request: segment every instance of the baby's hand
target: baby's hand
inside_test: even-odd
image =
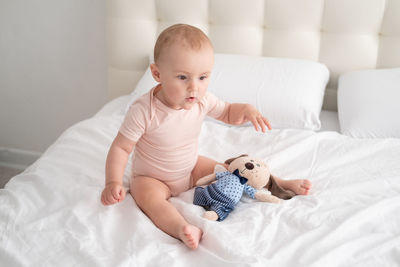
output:
[[[243,111],[244,121],[250,121],[253,125],[254,126],[256,131],[258,131],[260,126],[263,133],[267,132],[266,131],[266,126],[265,128],[266,125],[270,131],[272,129],[270,124],[268,120],[253,106],[249,104],[247,104],[244,109]]]
[[[101,197],[101,201],[103,205],[111,205],[121,201],[124,200],[126,194],[122,184],[114,182],[115,183],[111,183],[107,184],[102,193]]]

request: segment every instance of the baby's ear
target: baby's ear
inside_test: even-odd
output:
[[[150,63],[150,68],[153,78],[158,82],[160,82],[160,73],[158,67],[155,63],[151,64]]]

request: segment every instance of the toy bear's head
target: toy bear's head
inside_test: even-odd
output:
[[[229,172],[234,173],[243,177],[247,180],[247,184],[257,189],[261,189],[267,185],[270,179],[271,175],[269,168],[266,163],[259,159],[251,157],[247,155],[240,155],[242,156],[225,161],[226,164],[229,164],[228,169]]]
[[[257,189],[264,187],[270,191],[272,195],[276,196],[282,199],[289,199],[293,197],[295,193],[289,190],[283,189],[276,181],[277,178],[273,176],[270,172],[269,167],[262,160],[251,157],[245,154],[238,157],[232,158],[225,161],[225,164],[228,164],[228,172],[235,173],[236,169],[238,174],[246,179],[248,184]]]

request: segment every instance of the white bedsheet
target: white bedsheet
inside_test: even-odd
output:
[[[224,222],[211,222],[202,218],[203,209],[192,204],[193,189],[170,200],[190,222],[202,228],[205,233],[198,249],[193,251],[188,249],[179,241],[158,230],[138,208],[129,194],[122,203],[107,207],[101,205],[100,196],[104,183],[104,167],[107,151],[121,123],[128,97],[122,97],[105,106],[95,117],[81,122],[67,130],[46,152],[40,159],[23,173],[13,178],[0,193],[0,266],[211,266],[314,266],[400,266],[400,139],[352,139],[333,132],[318,132],[294,130],[273,130],[265,134],[257,133],[250,127],[230,127],[208,121],[203,126],[200,141],[200,153],[222,161],[229,157],[246,153],[265,159],[269,164],[274,174],[283,178],[309,178],[314,185],[310,196],[297,196],[280,204],[261,203],[244,198]],[[124,184],[128,187],[129,165],[124,176]]]

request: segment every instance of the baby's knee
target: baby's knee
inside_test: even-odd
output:
[[[153,178],[147,177],[139,177],[132,179],[131,185],[131,194],[135,201],[139,207],[153,203],[156,203],[168,199],[171,195],[169,188],[163,183]]]
[[[150,201],[151,201],[151,196],[147,194],[146,194],[142,191],[139,189],[137,189],[133,191],[131,189],[131,194],[137,205],[142,208],[147,203]]]

